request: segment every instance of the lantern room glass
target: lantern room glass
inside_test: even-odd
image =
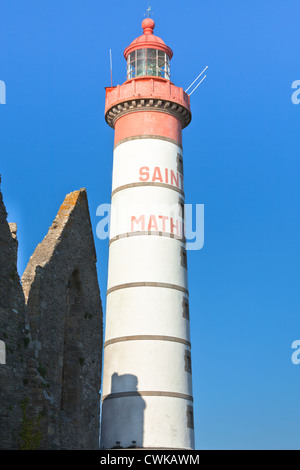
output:
[[[170,80],[170,65],[169,56],[165,52],[155,49],[145,48],[147,49],[142,49],[136,50],[129,54],[127,60],[127,80],[138,77],[145,76],[154,76],[164,78]]]

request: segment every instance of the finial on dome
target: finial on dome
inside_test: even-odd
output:
[[[143,33],[146,35],[153,34],[153,31],[155,27],[155,23],[153,19],[149,18],[145,18],[142,23]]]

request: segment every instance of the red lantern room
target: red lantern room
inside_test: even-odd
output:
[[[153,34],[155,23],[151,18],[147,18],[142,22],[143,34],[132,42],[124,51],[124,56],[127,61],[127,80],[138,77],[147,76],[152,76],[164,78],[170,80],[170,61],[173,55],[172,50],[166,45],[162,39]]]
[[[166,45],[163,40],[153,34],[155,23],[151,18],[147,18],[142,21],[143,34],[133,41],[124,51],[124,56],[127,62],[127,79],[123,84],[106,88],[105,119],[110,126],[115,129],[115,144],[136,135],[160,135],[164,137],[173,139],[181,145],[182,131],[191,121],[190,99],[188,94],[180,87],[175,86],[170,80],[170,61],[173,55],[171,48]]]

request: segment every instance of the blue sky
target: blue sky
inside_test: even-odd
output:
[[[300,79],[299,0],[202,0],[198,2],[173,0],[152,0],[151,4],[156,24],[155,32],[175,51],[171,66],[171,81],[185,89],[206,65],[208,77],[191,97],[193,120],[183,133],[186,203],[205,204],[205,242],[203,250],[188,252],[196,442],[196,449],[300,449],[299,408],[300,367],[291,363],[292,341],[300,339],[299,238],[300,105],[292,104],[292,82]],[[98,259],[99,282],[104,306],[107,277],[108,242],[96,239],[96,206],[110,201],[112,164],[113,132],[104,121],[105,86],[110,86],[109,49],[113,51],[113,84],[124,83],[126,76],[126,65],[122,51],[140,32],[148,1],[109,2],[66,0],[29,1],[0,0],[1,23],[0,36],[1,51],[0,76],[7,86],[7,105],[0,105],[0,168],[2,187],[10,221],[17,221],[20,246],[19,270],[21,274],[36,246],[46,234],[66,194],[82,187],[87,188]]]

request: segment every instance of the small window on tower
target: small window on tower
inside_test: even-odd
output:
[[[194,424],[193,407],[189,405],[188,404],[186,413],[187,417],[187,427],[193,429],[194,429]]]
[[[178,153],[177,154],[177,171],[183,175],[183,160],[182,156]]]
[[[183,310],[182,309],[183,315],[183,317],[189,320],[189,303],[188,299],[184,297],[182,302],[182,306]]]
[[[187,254],[186,249],[185,247],[181,247],[181,266],[182,266],[187,269]]]
[[[181,198],[179,198],[179,201],[178,201],[180,213],[179,212],[180,218],[181,216],[184,220],[184,200]]]
[[[189,373],[192,373],[191,360],[191,355],[190,351],[186,350],[185,351],[185,371]]]

